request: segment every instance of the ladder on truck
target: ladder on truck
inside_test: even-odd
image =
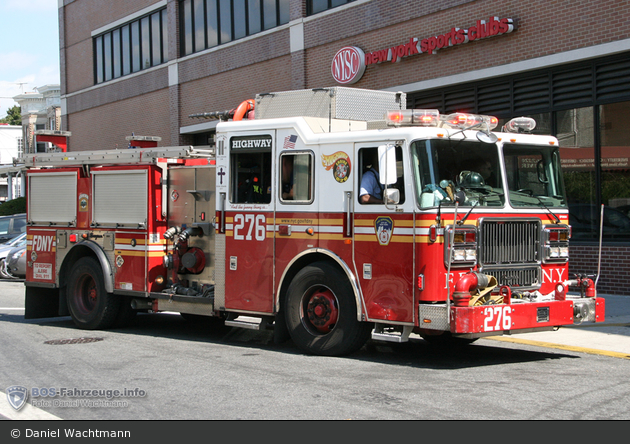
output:
[[[140,165],[145,164],[158,164],[170,159],[213,158],[215,154],[215,148],[196,148],[192,146],[176,146],[174,147],[165,147],[107,150],[41,153],[27,155],[14,161],[15,166],[21,165],[27,168],[39,168],[74,165],[132,164]]]

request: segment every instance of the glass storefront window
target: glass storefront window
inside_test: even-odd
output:
[[[605,239],[630,239],[630,167],[629,163],[630,155],[630,144],[626,132],[626,122],[630,114],[630,102],[621,102],[599,106],[600,118],[601,170],[601,201],[604,205],[604,216],[603,233]]]
[[[556,136],[559,140],[561,161],[563,172],[566,192],[568,200],[573,239],[584,240],[595,239],[597,234],[597,190],[596,183],[593,114],[593,107],[586,107],[556,112],[557,130]]]

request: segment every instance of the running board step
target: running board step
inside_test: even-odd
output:
[[[225,320],[225,325],[227,326],[247,329],[259,331],[266,330],[271,327],[267,320],[261,318],[245,316],[240,316],[234,319],[229,319]]]
[[[371,336],[373,340],[399,343],[408,342],[409,336],[413,329],[413,326],[409,326],[393,327],[390,325],[376,324]]]

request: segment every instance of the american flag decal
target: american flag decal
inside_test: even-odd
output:
[[[297,140],[297,135],[291,135],[286,137],[285,136],[283,147],[283,149],[294,149],[295,147],[295,143]]]

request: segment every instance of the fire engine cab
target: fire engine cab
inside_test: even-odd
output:
[[[195,114],[195,118],[217,118],[215,145],[204,148],[147,146],[111,151],[98,150],[39,154],[22,159],[28,174],[26,318],[70,315],[80,329],[102,329],[122,325],[138,312],[179,312],[185,317],[207,317],[209,324],[258,329],[272,328],[279,339],[287,334],[305,352],[324,355],[344,355],[358,350],[368,339],[403,342],[413,334],[438,343],[471,342],[480,337],[556,329],[561,326],[604,320],[604,300],[596,295],[594,276],[568,276],[570,227],[556,138],[531,134],[536,122],[528,118],[513,119],[495,133],[498,122],[495,117],[459,113],[444,115],[435,110],[406,109],[406,94],[339,87],[260,94],[231,111]]]

